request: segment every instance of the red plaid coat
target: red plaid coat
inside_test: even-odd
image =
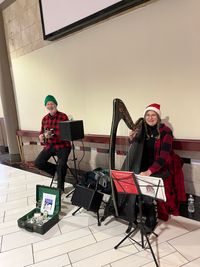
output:
[[[45,131],[45,129],[52,129],[53,131],[53,135],[51,138],[47,139],[45,144],[42,144],[46,147],[44,148],[47,149],[51,146],[52,146],[57,150],[61,148],[68,147],[72,146],[70,145],[72,144],[68,141],[61,141],[60,136],[59,128],[59,124],[57,124],[61,121],[67,121],[69,120],[67,115],[64,113],[57,111],[55,115],[51,116],[50,113],[43,117],[41,125],[41,129],[40,134],[43,134]]]
[[[186,196],[184,186],[184,178],[182,170],[182,165],[180,157],[174,153],[173,148],[172,150],[173,137],[171,129],[164,124],[161,124],[159,129],[160,133],[160,139],[156,140],[154,148],[155,154],[155,159],[153,163],[149,168],[152,172],[152,176],[155,174],[159,175],[163,177],[167,202],[158,201],[158,216],[160,219],[167,220],[169,215],[170,214],[175,215],[179,215],[179,207],[181,201],[186,201]]]
[[[158,212],[158,216],[160,219],[167,220],[170,214],[179,215],[179,207],[181,202],[186,200],[186,196],[184,186],[184,178],[182,170],[182,163],[180,157],[174,153],[172,146],[173,142],[173,137],[171,129],[164,124],[160,124],[159,132],[160,134],[160,138],[155,140],[154,149],[154,157],[153,164],[148,168],[152,171],[152,176],[162,177],[164,182],[166,198],[166,202],[161,201],[157,201]],[[128,154],[122,166],[122,170],[126,170],[133,171],[136,173],[140,173],[141,161],[143,152],[144,142],[146,137],[146,133],[143,120],[141,124],[139,129],[138,136],[132,141],[129,149]]]

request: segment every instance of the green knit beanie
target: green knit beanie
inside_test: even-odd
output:
[[[44,101],[45,107],[47,103],[48,102],[50,101],[56,104],[57,106],[58,104],[54,96],[50,95],[47,95]]]

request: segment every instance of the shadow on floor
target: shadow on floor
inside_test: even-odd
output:
[[[5,165],[20,169],[34,173],[39,174],[41,174],[48,177],[52,177],[46,173],[43,172],[38,169],[34,166],[33,162],[25,162],[27,163],[19,162],[11,162],[9,153],[4,153],[6,154],[0,154],[0,163]]]

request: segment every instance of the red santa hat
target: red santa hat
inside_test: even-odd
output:
[[[149,105],[145,108],[143,116],[145,116],[146,112],[152,110],[150,111],[155,111],[159,116],[160,117],[161,116],[160,105],[156,103],[154,103]]]

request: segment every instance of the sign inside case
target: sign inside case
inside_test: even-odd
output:
[[[41,207],[41,211],[42,213],[47,212],[48,212],[48,215],[53,215],[55,207],[56,199],[56,195],[51,194],[43,193],[43,195]]]

